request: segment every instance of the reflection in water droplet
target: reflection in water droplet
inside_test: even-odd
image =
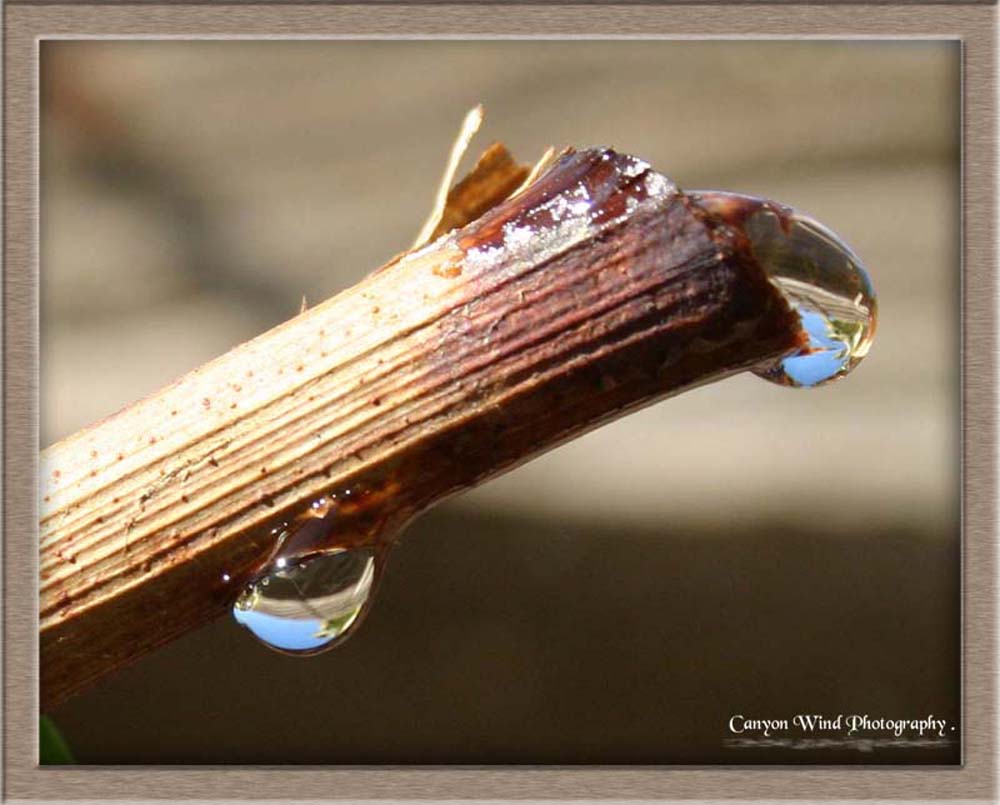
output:
[[[755,256],[796,312],[809,339],[809,346],[795,354],[755,369],[757,376],[782,385],[801,387],[817,386],[846,375],[867,355],[876,330],[877,310],[875,293],[861,261],[844,241],[817,221],[776,204],[752,197],[714,191],[694,191],[699,203],[742,229],[749,239]]]
[[[376,577],[376,556],[373,548],[339,549],[317,555],[292,565],[273,565],[269,574],[248,585],[234,605],[233,613],[236,620],[251,631],[257,638],[272,648],[292,654],[312,654],[328,649],[346,637],[357,622],[370,598]]]

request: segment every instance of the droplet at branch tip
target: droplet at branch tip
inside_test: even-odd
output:
[[[695,203],[743,233],[749,242],[756,260],[798,315],[809,346],[753,370],[758,376],[780,385],[796,387],[815,387],[846,376],[867,355],[877,328],[877,301],[869,276],[859,258],[842,238],[815,220],[783,205],[750,196],[717,191],[693,191],[689,194]]]

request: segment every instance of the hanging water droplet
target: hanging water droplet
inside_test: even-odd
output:
[[[371,596],[377,574],[376,552],[373,548],[335,549],[295,563],[275,562],[266,575],[248,585],[233,606],[234,618],[268,646],[283,652],[297,654],[313,654],[332,647],[346,637],[358,622]]]
[[[755,256],[799,316],[802,327],[809,340],[808,346],[798,352],[754,369],[756,375],[778,384],[799,387],[817,386],[846,375],[867,355],[876,330],[877,308],[875,293],[861,261],[844,241],[817,221],[777,204],[753,197],[715,191],[695,191],[691,195],[700,205],[741,229],[749,239]]]

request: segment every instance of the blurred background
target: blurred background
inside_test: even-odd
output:
[[[297,313],[303,293],[313,304],[353,284],[411,242],[430,209],[448,151],[466,109],[482,101],[488,118],[472,152],[500,139],[525,163],[551,145],[607,145],[643,157],[684,188],[725,189],[770,197],[808,212],[845,237],[866,262],[879,296],[879,331],[870,356],[848,379],[819,390],[787,390],[746,375],[696,390],[613,423],[430,512],[411,528],[393,557],[371,614],[354,638],[332,652],[305,660],[273,654],[227,618],[175,642],[50,713],[82,763],[955,763],[958,742],[740,745],[726,729],[730,716],[791,719],[797,713],[959,720],[960,47],[957,42],[439,41],[46,41],[41,44],[41,442],[49,445]]]

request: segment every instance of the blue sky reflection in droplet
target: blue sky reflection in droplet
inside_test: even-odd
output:
[[[799,310],[800,320],[810,339],[810,346],[814,351],[807,355],[798,355],[784,359],[781,364],[785,374],[797,385],[807,387],[821,383],[835,376],[842,370],[849,355],[849,347],[842,341],[830,335],[829,323],[826,317],[815,312]]]
[[[318,619],[295,619],[278,617],[251,610],[241,610],[234,607],[233,614],[237,622],[249,629],[262,641],[276,648],[288,651],[309,651],[322,647],[334,638],[328,634],[320,634],[324,623]]]

